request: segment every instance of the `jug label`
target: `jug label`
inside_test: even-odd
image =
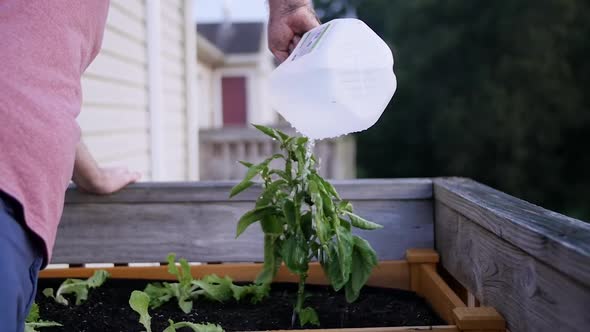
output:
[[[327,24],[307,32],[295,50],[293,55],[291,59],[293,61],[311,52],[316,48],[320,41],[327,31],[332,24]]]

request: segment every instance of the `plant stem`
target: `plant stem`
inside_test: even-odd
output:
[[[297,296],[297,300],[292,317],[292,328],[294,327],[296,318],[299,314],[302,308],[305,298],[305,282],[307,278],[307,273],[304,273],[299,275],[299,280]]]

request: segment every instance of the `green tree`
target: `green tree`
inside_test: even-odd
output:
[[[358,135],[358,160],[361,176],[374,177],[437,176],[453,175],[470,177],[537,204],[580,218],[590,219],[590,157],[588,153],[590,141],[589,67],[587,59],[590,55],[587,38],[590,34],[590,4],[583,0],[509,0],[487,1],[452,0],[444,1],[364,0],[357,6],[358,15],[391,45],[396,60],[395,69],[398,79],[398,90],[380,121],[371,129]]]

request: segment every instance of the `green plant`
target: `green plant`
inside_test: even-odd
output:
[[[129,300],[129,304],[132,309],[140,315],[139,322],[143,325],[147,332],[152,332],[151,327],[151,317],[149,314],[150,297],[147,293],[140,291],[133,291]],[[175,332],[177,328],[190,328],[196,332],[223,332],[223,330],[220,326],[213,324],[198,324],[187,322],[181,322],[175,323],[171,320],[169,320],[170,326],[166,328],[163,332]]]
[[[69,294],[74,294],[76,299],[74,304],[79,305],[86,300],[90,289],[100,287],[106,280],[109,276],[108,272],[104,270],[97,270],[91,277],[85,280],[79,279],[66,279],[59,287],[54,296],[54,290],[51,288],[47,288],[43,290],[43,294],[47,297],[51,297],[58,303],[65,305],[69,304],[68,300],[62,295]]]
[[[199,324],[187,322],[181,322],[175,323],[171,320],[169,320],[170,326],[166,328],[163,332],[176,332],[178,328],[189,328],[196,332],[223,332],[224,330],[218,325],[209,323],[203,324]]]
[[[56,322],[50,321],[45,321],[40,319],[39,306],[34,302],[31,307],[30,311],[25,321],[25,332],[40,332],[36,329],[40,328],[51,327],[55,327],[62,326],[61,324]]]
[[[140,318],[139,317],[139,322],[144,326],[147,332],[151,332],[151,318],[148,308],[150,304],[150,296],[144,292],[135,290],[132,293],[129,300],[129,304],[132,309],[139,314]]]
[[[152,309],[160,306],[173,298],[177,299],[178,305],[183,312],[188,313],[192,310],[193,301],[200,297],[204,297],[210,300],[224,302],[233,298],[237,301],[241,301],[247,298],[253,303],[257,303],[267,296],[269,291],[268,285],[247,285],[243,286],[235,285],[230,277],[226,276],[222,278],[216,275],[211,275],[205,276],[201,279],[194,279],[190,271],[190,267],[186,259],[179,259],[180,270],[176,264],[176,255],[172,253],[167,256],[168,266],[168,272],[176,276],[178,281],[177,283],[149,283],[143,291],[150,297],[150,306]]]
[[[231,190],[230,198],[251,187],[256,176],[260,176],[262,180],[262,193],[257,200],[254,208],[243,215],[238,222],[236,237],[240,236],[252,223],[259,222],[264,233],[264,262],[263,269],[257,278],[257,283],[271,283],[282,261],[291,272],[299,275],[299,286],[294,311],[293,322],[298,315],[300,324],[319,324],[315,310],[310,307],[303,307],[305,296],[304,289],[308,271],[309,262],[317,258],[336,292],[344,287],[347,300],[351,303],[358,298],[361,289],[368,279],[373,267],[377,265],[377,257],[375,252],[367,241],[351,233],[352,227],[368,230],[373,230],[383,227],[354,214],[351,203],[342,199],[333,186],[319,175],[315,158],[311,152],[312,145],[306,137],[291,137],[276,129],[255,125],[257,129],[278,142],[282,151],[257,164],[240,161],[248,170],[244,179]],[[269,163],[279,158],[284,161],[284,169],[272,169]]]

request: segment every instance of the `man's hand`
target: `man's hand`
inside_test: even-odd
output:
[[[100,168],[85,146],[81,141],[76,148],[76,158],[74,167],[73,180],[80,189],[89,193],[102,195],[111,194],[121,189],[126,186],[139,180],[142,175],[138,172],[132,172],[125,168],[120,167],[112,168]]]
[[[98,176],[92,179],[88,179],[88,181],[75,181],[78,186],[84,191],[95,194],[104,195],[115,193],[126,186],[137,181],[141,178],[141,174],[138,172],[132,172],[123,167],[115,167],[113,168],[100,168]]]
[[[311,0],[269,0],[270,13],[268,29],[268,41],[270,50],[280,62],[285,61],[297,45],[304,33],[316,27],[320,24],[319,20],[316,15]]]

